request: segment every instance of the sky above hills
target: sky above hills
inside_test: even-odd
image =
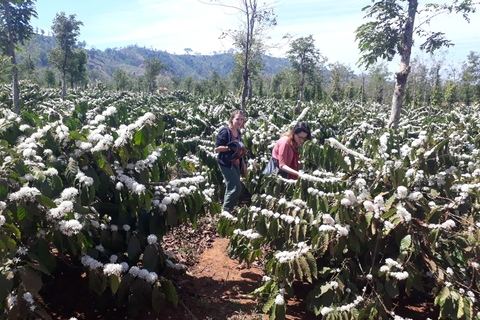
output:
[[[76,13],[76,19],[83,22],[79,41],[86,41],[87,47],[100,49],[125,47],[129,45],[134,45],[166,51],[170,53],[183,54],[188,47],[193,53],[210,54],[227,51],[233,46],[228,38],[219,39],[224,30],[237,29],[241,21],[234,11],[193,0],[38,0],[36,4],[38,19],[32,18],[32,25],[47,34],[51,27],[56,14],[63,11],[68,15]],[[360,9],[372,3],[368,0],[279,0],[275,6],[278,25],[269,32],[271,39],[270,44],[283,44],[282,37],[288,33],[295,38],[313,35],[316,46],[329,63],[340,62],[358,71],[356,63],[360,55],[355,38],[354,30],[367,21],[363,19],[365,13]],[[469,24],[459,15],[449,15],[436,18],[429,26],[432,30],[443,32],[456,45],[443,54],[448,61],[463,62],[471,50],[480,53],[480,12],[475,12]],[[274,56],[283,57],[289,46],[285,45],[279,49],[271,49],[269,53]],[[397,71],[398,57],[389,66],[390,71]],[[430,59],[427,54],[414,53],[425,60]],[[428,1],[420,0],[419,8]],[[225,0],[231,3],[237,3],[237,0]]]

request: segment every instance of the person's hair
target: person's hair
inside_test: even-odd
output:
[[[282,137],[285,136],[287,137],[290,144],[293,145],[294,138],[294,134],[298,134],[303,132],[307,134],[306,140],[311,140],[311,134],[310,129],[307,123],[305,122],[298,122],[294,127],[293,129],[283,134]]]
[[[229,122],[229,126],[232,127],[233,127],[233,120],[235,117],[235,116],[239,114],[243,116],[245,120],[245,117],[245,113],[241,110],[237,110],[233,111],[230,117]],[[244,122],[241,127],[243,130],[245,122],[245,121]]]

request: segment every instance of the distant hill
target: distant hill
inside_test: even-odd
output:
[[[109,81],[113,81],[113,74],[116,69],[123,69],[128,73],[134,75],[139,75],[144,73],[144,67],[143,60],[156,56],[169,67],[164,73],[171,75],[176,75],[182,78],[187,76],[191,76],[195,79],[208,79],[214,69],[222,76],[229,75],[235,63],[232,54],[226,53],[211,55],[183,54],[181,55],[171,54],[165,51],[151,49],[134,45],[123,48],[118,48],[102,50],[94,49],[86,49],[88,56],[87,66],[89,70],[90,74],[95,74],[96,78]],[[52,36],[39,35],[35,35],[29,43],[21,47],[23,51],[18,54],[18,61],[19,63],[28,57],[35,62],[36,69],[40,69],[50,67],[48,60],[48,53],[52,48],[56,46],[56,41]],[[264,72],[268,74],[275,74],[279,72],[290,65],[287,59],[264,56]],[[80,46],[85,46],[85,43],[80,43]]]

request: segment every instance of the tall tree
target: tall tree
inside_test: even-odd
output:
[[[383,103],[384,99],[386,95],[387,88],[391,87],[389,82],[388,84],[388,79],[391,75],[388,70],[386,63],[377,63],[370,68],[368,74],[368,83],[366,86],[367,91],[367,95],[370,97],[371,101],[379,103]]]
[[[18,69],[16,65],[15,51],[15,47],[18,43],[25,44],[33,33],[33,28],[30,24],[31,17],[37,17],[37,14],[34,5],[35,0],[16,0],[12,1],[6,0],[0,0],[0,16],[1,20],[0,37],[0,45],[2,49],[2,53],[7,56],[11,57],[12,68],[13,102],[14,111],[18,114],[20,113],[18,76]]]
[[[69,80],[70,82],[70,86],[73,90],[75,84],[82,84],[86,85],[88,82],[87,69],[87,65],[86,67],[88,57],[87,52],[83,49],[78,49],[73,51],[72,59],[70,61],[70,65],[68,69]]]
[[[241,59],[237,59],[237,63],[241,63],[242,69],[242,78],[241,101],[242,109],[246,111],[246,103],[249,92],[250,78],[252,70],[256,67],[263,51],[263,41],[266,37],[266,31],[270,28],[276,25],[276,17],[272,5],[268,3],[260,4],[258,0],[238,0],[236,5],[228,4],[222,0],[211,0],[211,2],[201,2],[220,6],[234,10],[242,15],[241,19],[242,23],[239,30],[231,30],[224,32],[223,36],[229,36],[234,42],[235,47],[240,51]]]
[[[331,85],[331,90],[330,97],[335,101],[339,101],[343,99],[344,92],[346,87],[354,76],[354,72],[350,67],[343,64],[338,61],[332,64],[329,64],[330,74],[329,74]]]
[[[125,70],[121,69],[116,69],[113,75],[114,80],[116,84],[117,90],[123,91],[124,90],[125,90],[128,84],[129,80],[128,76]]]
[[[303,99],[305,80],[314,76],[316,70],[319,69],[326,60],[320,53],[319,49],[315,47],[313,36],[309,35],[308,37],[301,37],[291,42],[290,46],[290,50],[287,51],[287,58],[291,63],[293,71],[298,75],[298,92],[299,94],[298,101],[299,105]]]
[[[465,103],[469,103],[473,100],[480,103],[480,54],[475,52],[471,51],[468,56],[466,61],[463,66],[462,78],[463,88],[464,86]]]
[[[400,54],[400,70],[395,74],[396,84],[392,100],[391,116],[388,124],[389,128],[397,129],[400,118],[407,79],[411,69],[410,63],[411,53],[414,42],[414,35],[426,40],[420,46],[420,50],[432,53],[439,48],[452,46],[454,44],[444,37],[444,33],[425,30],[422,26],[429,23],[433,17],[446,13],[462,13],[464,18],[469,21],[468,14],[475,11],[475,3],[471,0],[454,0],[447,4],[440,4],[432,3],[426,4],[422,12],[426,15],[421,24],[415,26],[416,17],[419,12],[418,7],[418,0],[372,0],[373,5],[366,6],[362,10],[367,12],[365,17],[375,19],[362,25],[355,32],[361,54],[359,64],[368,67],[373,64],[380,58],[391,61],[396,54]]]
[[[82,22],[76,20],[76,15],[72,14],[67,17],[65,13],[56,14],[56,15],[53,21],[52,31],[57,41],[58,47],[53,48],[50,52],[50,56],[49,57],[50,63],[60,71],[62,75],[62,99],[65,99],[66,93],[66,77],[71,68],[76,57],[74,50],[76,46],[78,36],[80,35],[80,28],[83,24]]]
[[[167,68],[167,65],[162,63],[162,61],[156,57],[154,57],[150,59],[144,59],[143,64],[144,62],[145,68],[145,72],[144,74],[147,82],[148,88],[149,93],[153,93],[156,88],[156,80],[157,76],[161,73],[162,70]]]
[[[56,82],[55,75],[53,71],[49,68],[46,68],[44,72],[44,80],[48,88],[54,87],[54,86]]]

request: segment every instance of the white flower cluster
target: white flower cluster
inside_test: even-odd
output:
[[[354,308],[359,304],[364,301],[364,298],[361,296],[357,296],[354,301],[348,304],[336,307],[336,308],[327,307],[323,307],[321,311],[322,316],[324,316],[330,313],[335,311],[340,312],[348,312]]]
[[[123,266],[122,264],[112,263],[108,263],[104,265],[103,270],[104,274],[105,274],[108,276],[113,275],[118,276],[122,275],[120,274],[125,271]]]
[[[199,145],[198,148],[202,150],[204,152],[211,158],[215,159],[217,157],[217,153],[216,153],[211,150],[215,149],[212,147],[208,147],[204,145]]]
[[[353,191],[351,190],[347,190],[345,191],[344,192],[345,197],[341,199],[341,204],[346,207],[349,207],[355,205],[358,201]]]
[[[99,261],[87,255],[83,255],[81,258],[81,262],[84,266],[89,268],[90,270],[94,270],[98,268],[102,268],[103,266],[103,264]]]
[[[41,193],[37,188],[33,187],[29,187],[25,186],[26,187],[22,187],[19,191],[12,193],[10,193],[8,197],[12,201],[22,201],[20,200],[29,201],[34,201],[36,196],[41,195]]]
[[[444,222],[440,224],[427,224],[427,227],[431,229],[438,229],[449,230],[453,229],[456,225],[454,221],[450,219],[449,219]]]
[[[64,201],[63,201],[59,204],[58,204],[56,208],[53,208],[48,211],[46,215],[48,220],[51,220],[60,219],[64,218],[67,214],[72,212],[74,208],[74,205],[72,201],[68,200]]]
[[[232,215],[227,211],[222,211],[220,215],[220,216],[225,218],[234,222],[237,222],[238,220],[237,218]]]
[[[388,145],[387,147],[388,140],[390,136],[390,133],[386,132],[380,137],[379,141],[380,143],[379,149],[379,153],[386,153],[387,151]]]
[[[313,196],[324,197],[332,197],[339,194],[339,192],[338,192],[330,193],[332,192],[326,193],[320,190],[316,189],[312,187],[309,187],[307,190],[308,193]]]
[[[205,198],[205,200],[208,204],[209,203],[213,201],[212,198],[215,194],[215,189],[213,185],[209,188],[207,188],[211,185],[207,184],[206,187],[208,187],[204,189],[203,188],[202,193]]]
[[[297,248],[299,248],[295,251],[284,251],[278,252],[275,254],[275,258],[281,263],[286,263],[302,256],[311,251],[311,246],[306,245],[304,242],[300,242],[296,244]]]
[[[143,116],[139,118],[133,123],[127,126],[122,124],[116,131],[118,138],[114,142],[114,146],[118,148],[126,144],[132,133],[136,131],[146,124],[152,124],[155,119],[155,115],[151,112],[147,112]]]
[[[338,224],[336,224],[333,226],[327,225],[323,225],[319,227],[319,231],[321,232],[332,231],[337,231],[337,235],[340,236],[347,236],[350,230],[350,225],[342,226]]]
[[[158,239],[156,235],[152,234],[150,234],[147,238],[147,242],[151,245],[157,244],[158,243]]]
[[[363,202],[363,204],[365,208],[368,212],[373,212],[376,219],[380,219],[381,215],[386,211],[384,200],[382,196],[380,195],[379,195],[374,198],[374,202],[369,201],[369,200]]]
[[[407,197],[408,193],[408,189],[404,186],[398,186],[397,189],[397,195],[398,199],[403,199]]]
[[[136,266],[132,266],[129,271],[129,272],[132,276],[137,277],[144,280],[148,283],[152,284],[156,282],[158,279],[158,274],[154,272],[150,272],[146,269],[140,269],[140,268]]]
[[[93,185],[94,181],[94,179],[84,174],[83,172],[79,171],[78,172],[75,179],[77,180],[80,185],[91,186]]]
[[[82,229],[82,225],[79,221],[74,219],[69,219],[71,220],[63,220],[58,222],[58,226],[60,230],[64,235],[71,236],[75,234],[78,234]]]
[[[72,200],[79,194],[78,189],[77,189],[73,187],[67,187],[69,188],[65,188],[61,193],[61,198],[65,200]]]
[[[347,153],[352,155],[357,158],[363,160],[367,162],[371,162],[371,159],[368,158],[364,156],[364,155],[357,152],[349,149],[334,138],[332,137],[325,141],[329,141],[332,146],[337,149],[339,149]]]
[[[33,312],[36,308],[35,304],[34,306],[35,300],[34,302],[33,294],[29,292],[25,292],[23,295],[23,299],[29,306],[30,311],[32,311]]]
[[[400,205],[398,206],[397,207],[397,214],[404,222],[408,222],[411,221],[412,215],[411,217],[411,213],[408,212],[406,208]]]
[[[146,189],[145,185],[139,183],[132,178],[128,176],[121,173],[117,174],[117,178],[119,181],[116,186],[117,190],[122,190],[120,189],[124,187],[122,186],[126,186],[128,190],[132,193],[137,194],[139,195],[143,193]]]
[[[238,229],[237,229],[233,231],[234,234],[241,235],[251,240],[254,240],[262,237],[261,236],[259,233],[253,231],[253,229],[244,230]]]
[[[403,271],[403,266],[399,263],[391,258],[387,258],[385,261],[385,265],[381,266],[379,270],[379,271],[387,274],[397,279],[398,280],[403,280],[407,279],[409,275],[407,271]],[[391,271],[391,268],[395,268],[401,271]]]
[[[342,180],[343,176],[340,172],[340,175],[342,175],[342,177],[336,177],[332,175],[327,176],[326,178],[321,178],[317,176],[321,174],[321,171],[317,170],[312,173],[312,175],[305,173],[300,173],[300,177],[305,180],[315,183],[340,183]]]
[[[205,182],[206,178],[207,180],[206,174],[202,173],[192,177],[185,178],[172,180],[168,183],[173,186],[177,186],[185,184],[199,184]]]

